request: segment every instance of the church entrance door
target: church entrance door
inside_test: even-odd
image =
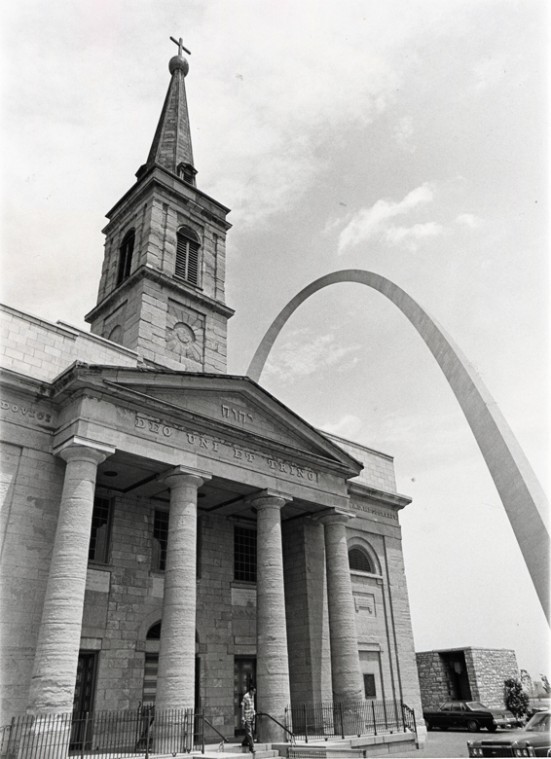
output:
[[[85,724],[85,715],[93,710],[97,664],[97,652],[91,652],[81,651],[79,654],[73,706],[73,722],[70,743],[70,748],[80,748],[84,745],[85,749],[90,748],[91,734],[84,736]]]
[[[244,735],[244,730],[241,725],[241,713],[240,706],[244,695],[251,683],[256,685],[256,657],[235,657],[234,670],[234,703],[235,735]]]

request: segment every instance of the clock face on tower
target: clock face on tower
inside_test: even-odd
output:
[[[203,371],[204,320],[204,316],[187,307],[174,303],[169,303],[166,345],[170,352],[177,355],[186,369],[194,371]]]

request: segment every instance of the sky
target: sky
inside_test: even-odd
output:
[[[191,52],[186,83],[198,187],[231,209],[227,253],[227,303],[237,310],[229,329],[229,372],[243,375],[267,327],[290,298],[313,280],[337,269],[364,269],[385,276],[406,291],[443,326],[476,369],[507,420],[543,486],[549,493],[549,311],[548,20],[543,0],[57,0],[17,0],[2,11],[2,301],[51,321],[61,320],[88,329],[82,317],[95,305],[102,261],[105,214],[134,182],[134,173],[146,159],[169,81],[168,59],[178,51],[168,37],[181,37]],[[301,306],[278,337],[260,384],[312,425],[394,456],[398,491],[413,498],[400,517],[416,651],[466,646],[515,649],[518,664],[535,678],[550,673],[547,625],[516,540],[476,442],[440,369],[407,319],[379,293],[354,283],[340,283],[318,293]]]

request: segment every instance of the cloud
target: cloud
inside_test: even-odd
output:
[[[471,229],[475,229],[479,228],[482,224],[482,220],[474,214],[468,213],[464,213],[458,215],[455,220],[456,224],[467,227]]]
[[[404,227],[396,227],[389,223],[393,218],[407,215],[419,207],[429,205],[434,199],[434,191],[432,185],[427,182],[411,191],[400,201],[393,201],[386,199],[378,200],[372,207],[365,209],[361,209],[351,217],[344,229],[340,233],[338,243],[338,254],[341,255],[351,248],[362,242],[366,242],[375,238],[381,238],[392,244],[405,237]],[[434,234],[439,226],[434,223],[414,225],[419,228],[412,233],[412,238]]]
[[[266,373],[277,378],[291,379],[310,375],[324,367],[336,366],[338,371],[345,362],[348,366],[356,364],[358,359],[352,355],[360,349],[360,345],[353,345],[343,346],[338,344],[336,335],[327,333],[316,338],[312,337],[310,330],[306,329],[294,331],[283,344],[277,347],[271,355],[266,365]],[[347,356],[349,361],[344,362]]]
[[[385,239],[390,243],[394,245],[405,245],[409,250],[413,252],[419,248],[418,243],[424,240],[442,235],[446,229],[440,224],[435,222],[427,222],[425,223],[417,223],[410,227],[392,227],[385,231]]]

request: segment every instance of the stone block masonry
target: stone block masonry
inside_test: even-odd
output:
[[[472,700],[476,700],[491,708],[504,708],[504,681],[510,677],[519,677],[519,672],[514,651],[505,649],[485,649],[468,647],[463,649],[454,649],[419,652],[416,656],[422,702],[424,710],[438,708],[444,701],[462,697],[455,692],[453,680],[445,660],[456,657],[465,662],[467,680]]]
[[[137,367],[140,362],[136,353],[95,335],[91,335],[74,327],[61,323],[54,324],[6,306],[0,306],[1,352],[0,362],[2,367],[24,374],[28,374],[38,380],[51,381],[73,363],[78,360],[87,363],[131,367]]]

